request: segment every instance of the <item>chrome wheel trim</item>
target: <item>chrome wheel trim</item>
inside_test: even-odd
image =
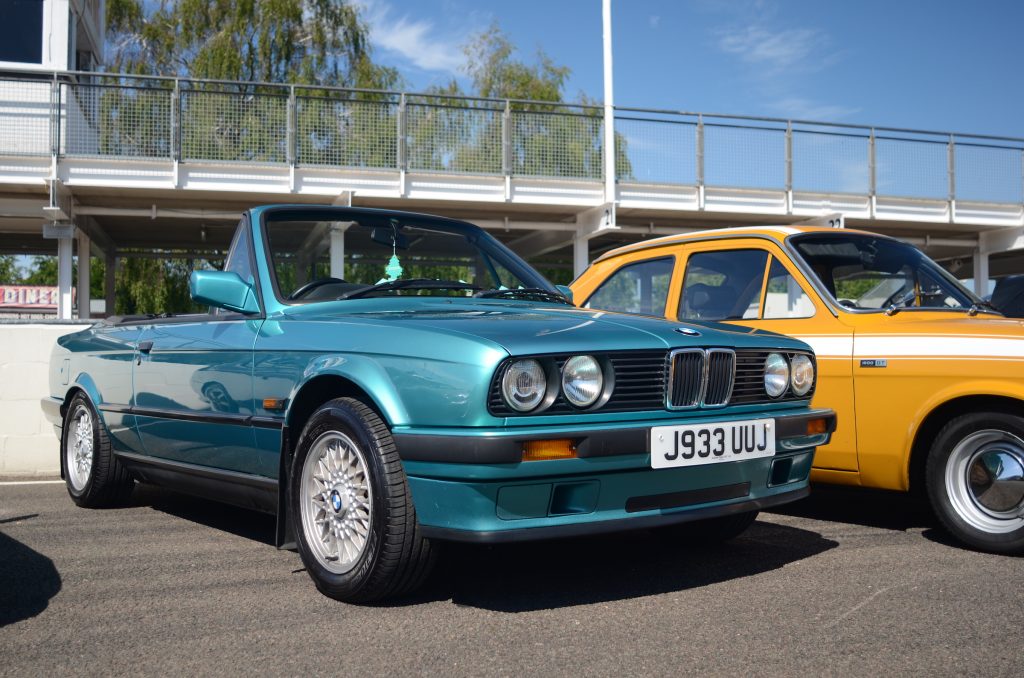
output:
[[[953,449],[947,461],[945,471],[945,485],[950,502],[959,517],[974,529],[993,534],[1009,533],[1024,527],[1024,440],[1006,431],[982,430],[966,436]]]
[[[76,406],[70,418],[65,441],[65,456],[66,478],[75,491],[83,491],[90,478],[94,459],[94,430],[92,414],[86,406],[80,403]]]
[[[369,538],[372,513],[372,494],[368,474],[368,465],[363,452],[351,438],[338,431],[328,431],[319,436],[311,446],[304,461],[300,483],[300,508],[302,527],[307,544],[320,565],[334,574],[344,574],[354,567],[365,549]]]

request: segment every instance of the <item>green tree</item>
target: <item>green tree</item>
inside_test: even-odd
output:
[[[106,7],[111,70],[136,74],[156,74],[257,82],[385,88],[394,86],[399,80],[397,70],[373,63],[366,24],[361,20],[358,4],[349,0],[187,0],[148,2],[141,0],[109,0]]]
[[[58,262],[56,257],[38,255],[33,257],[31,263],[24,275],[20,277],[19,284],[43,286],[56,286],[58,282]],[[105,262],[101,259],[92,258],[90,264],[90,294],[92,299],[103,299],[105,292]],[[72,264],[72,280],[77,282],[77,258]]]
[[[188,283],[191,271],[213,267],[209,262],[202,260],[175,258],[170,254],[169,258],[163,259],[136,257],[123,258],[117,272],[115,287],[115,314],[122,315],[157,313],[177,313],[203,311],[205,307],[197,306],[190,297]]]
[[[21,275],[17,265],[15,256],[11,255],[0,255],[0,284],[16,284],[20,281]]]
[[[181,154],[187,159],[284,163],[288,157],[289,90],[259,83],[300,84],[296,106],[298,160],[304,164],[367,166],[395,166],[395,143],[381,143],[380,132],[395,129],[393,112],[382,106],[357,105],[321,87],[326,86],[390,89],[400,86],[398,71],[373,62],[367,27],[360,17],[358,4],[350,0],[159,0],[112,0],[107,4],[108,50],[112,71],[142,75],[174,75],[191,78],[239,81],[244,84],[183,83],[178,101],[172,98],[170,81],[137,80],[130,89],[109,89],[100,95],[101,114],[111,123],[102,130],[98,153],[165,158],[171,151],[170,106],[179,107]]]
[[[509,115],[510,130],[509,169],[519,175],[600,179],[602,173],[603,118],[598,103],[581,94],[575,102],[567,102],[564,91],[571,69],[556,63],[540,48],[532,64],[517,58],[515,47],[496,24],[469,39],[463,49],[467,59],[464,69],[472,84],[472,94],[480,97],[511,100]],[[409,155],[414,168],[484,173],[501,172],[503,106],[495,102],[454,102],[443,97],[465,94],[455,79],[429,92],[437,98],[410,108],[408,124],[410,138]],[[616,135],[617,171],[621,179],[632,175],[624,137]]]

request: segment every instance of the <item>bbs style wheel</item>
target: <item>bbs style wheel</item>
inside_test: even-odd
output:
[[[436,548],[421,535],[405,473],[387,425],[366,404],[352,398],[340,398],[326,403],[312,415],[298,442],[289,477],[289,510],[300,556],[316,586],[325,595],[348,602],[367,602],[406,594],[420,585],[432,567]]]
[[[90,402],[81,392],[73,397],[66,410],[61,439],[61,462],[67,488],[72,499],[79,507],[96,508],[115,505],[126,500],[132,491],[134,480],[112,454],[109,440]]]
[[[999,553],[1024,553],[1024,418],[1009,413],[993,412],[967,414],[952,420],[941,430],[930,451],[926,466],[926,485],[931,506],[943,526],[956,538],[977,549]]]

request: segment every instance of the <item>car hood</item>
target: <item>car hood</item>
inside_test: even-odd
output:
[[[656,318],[578,308],[564,305],[501,300],[489,301],[466,299],[387,298],[320,303],[294,307],[285,315],[296,320],[382,325],[398,332],[405,328],[474,337],[500,346],[513,355],[593,351],[660,349],[693,346],[808,348],[803,342],[769,332],[730,325],[672,322]]]

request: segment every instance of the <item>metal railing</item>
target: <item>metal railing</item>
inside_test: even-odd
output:
[[[305,86],[86,73],[49,73],[45,77],[0,75],[0,155],[145,159],[167,159],[183,163],[235,163],[590,180],[602,178],[603,119],[597,106]],[[1010,204],[1024,204],[1024,139],[766,118],[617,107],[615,117],[616,163],[619,183],[774,190]]]

